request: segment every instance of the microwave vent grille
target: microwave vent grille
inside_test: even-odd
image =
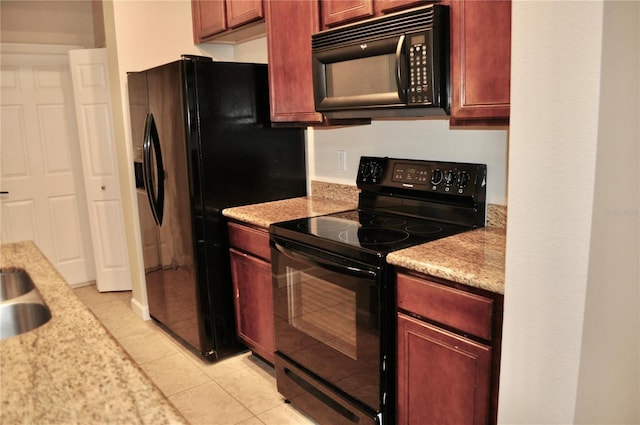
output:
[[[441,8],[444,6],[436,5],[430,5],[428,6],[409,10],[409,11],[400,12],[337,28],[323,31],[312,35],[312,49],[315,51],[320,51],[327,48],[333,48],[355,44],[365,41],[373,41],[407,33],[428,30],[433,28],[436,17],[435,8]]]

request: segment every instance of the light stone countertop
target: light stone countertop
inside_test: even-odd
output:
[[[250,205],[228,208],[222,211],[223,215],[229,218],[259,227],[268,230],[270,224],[300,218],[322,215],[337,212],[345,211],[357,208],[357,201],[353,202],[349,201],[331,199],[319,197],[301,197]]]
[[[0,266],[3,270],[25,269],[53,314],[51,320],[35,330],[0,341],[1,423],[6,425],[13,424],[184,424],[188,423],[73,292],[66,282],[32,242],[20,242],[1,246]]]
[[[495,293],[504,294],[505,253],[506,233],[504,228],[494,227],[484,227],[444,238],[435,241],[393,252],[387,255],[387,262],[394,265],[470,286],[484,289]]]

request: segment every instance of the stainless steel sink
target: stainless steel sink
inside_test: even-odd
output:
[[[8,300],[25,294],[33,290],[34,288],[33,282],[27,273],[23,271],[2,271],[0,274],[0,302]]]
[[[0,271],[0,340],[1,340],[36,329],[49,321],[52,317],[49,309],[42,299],[32,280],[26,272],[22,271]]]
[[[4,339],[13,336],[30,331],[46,323],[51,319],[51,315],[50,311],[46,305],[39,303],[32,302],[26,303],[12,303],[4,305],[0,305],[0,339]]]

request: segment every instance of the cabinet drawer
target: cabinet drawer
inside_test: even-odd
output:
[[[397,303],[398,307],[426,318],[487,340],[492,339],[492,316],[494,312],[494,303],[492,299],[487,298],[429,281],[402,274],[397,274]]]
[[[268,232],[233,223],[228,223],[229,241],[230,245],[233,247],[261,258],[267,261],[270,261],[270,257],[269,236]]]

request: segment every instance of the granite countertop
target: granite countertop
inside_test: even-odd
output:
[[[263,203],[229,208],[223,210],[223,215],[229,218],[266,229],[273,223],[307,217],[315,216],[337,212],[345,211],[357,208],[357,201],[339,200],[313,196],[311,197],[303,197]]]
[[[504,269],[506,234],[505,229],[497,227],[486,227],[462,233],[420,245],[393,252],[387,255],[387,262],[394,265],[470,286],[484,289],[495,293],[504,294]]]
[[[42,298],[51,310],[51,320],[35,330],[8,338],[0,342],[1,417],[0,423],[5,424],[105,424],[184,424],[188,423],[72,291],[70,287],[31,241],[2,245],[0,263],[1,269],[24,269],[31,277]]]

